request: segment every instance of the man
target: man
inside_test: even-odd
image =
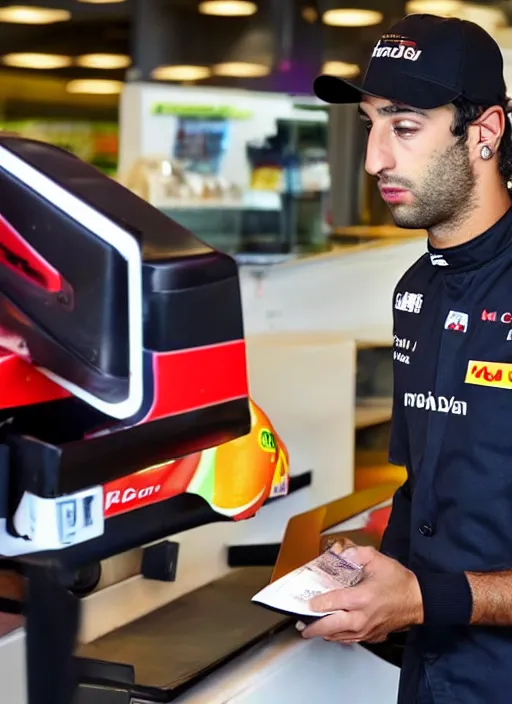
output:
[[[426,15],[410,15],[395,25],[376,45],[362,88],[333,77],[320,76],[314,85],[317,96],[330,103],[357,102],[368,136],[365,168],[375,178],[398,226],[428,230],[428,250],[405,274],[394,289],[394,338],[411,343],[408,363],[394,361],[394,400],[389,461],[407,467],[408,479],[395,495],[390,519],[379,552],[367,547],[350,548],[350,558],[365,565],[365,579],[353,588],[334,591],[311,601],[314,610],[336,612],[302,628],[304,638],[322,637],[343,643],[384,641],[391,632],[409,630],[398,692],[400,704],[510,704],[512,698],[512,334],[512,211],[507,182],[512,170],[512,146],[501,52],[491,36],[472,23]]]

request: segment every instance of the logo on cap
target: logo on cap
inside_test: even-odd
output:
[[[412,61],[417,61],[422,52],[417,46],[416,42],[397,34],[385,34],[378,42],[373,51],[372,58],[381,58],[404,59]]]

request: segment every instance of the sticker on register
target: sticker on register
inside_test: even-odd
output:
[[[286,496],[289,491],[289,480],[290,478],[286,459],[282,450],[280,450],[279,457],[276,466],[270,492],[269,498],[276,498]]]
[[[55,499],[42,498],[29,493],[25,493],[14,515],[13,523],[18,534],[30,540],[36,550],[56,550],[88,541],[103,535],[104,531],[103,500],[103,487],[93,487],[79,492]]]

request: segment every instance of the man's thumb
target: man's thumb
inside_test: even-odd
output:
[[[375,557],[378,553],[374,548],[363,546],[356,546],[348,548],[341,553],[341,556],[354,563],[363,567],[369,564]]]

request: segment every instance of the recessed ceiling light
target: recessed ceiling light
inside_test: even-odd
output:
[[[77,65],[81,67],[97,69],[118,69],[127,68],[131,63],[130,57],[126,55],[112,54],[92,53],[78,56],[76,60]]]
[[[471,21],[480,26],[496,38],[499,36],[499,32],[508,26],[507,19],[503,9],[499,7],[493,7],[486,5],[475,3],[464,3],[462,11],[460,16],[464,19]]]
[[[0,8],[0,22],[12,23],[41,25],[70,20],[72,15],[68,10],[29,6],[14,5]]]
[[[205,66],[187,65],[169,65],[167,66],[160,66],[154,69],[151,74],[151,77],[156,80],[183,81],[190,81],[199,80],[207,78],[212,74],[209,68]]]
[[[111,4],[123,2],[126,0],[78,0],[78,2],[93,4]]]
[[[323,15],[322,19],[325,24],[333,26],[355,27],[376,25],[383,21],[383,14],[379,11],[350,8],[340,8],[326,11]]]
[[[480,26],[496,38],[499,32],[507,26],[506,16],[501,8],[472,2],[465,2],[461,0],[410,0],[406,5],[406,12],[409,14],[424,13],[430,13],[448,17],[454,17],[471,21]]]
[[[228,77],[239,77],[250,78],[263,77],[269,75],[270,69],[267,65],[245,62],[226,62],[224,63],[216,64],[213,68],[214,75]]]
[[[318,18],[318,12],[316,7],[308,6],[304,6],[301,11],[302,19],[308,23],[312,24],[316,22]]]
[[[342,61],[327,61],[323,64],[322,71],[323,73],[347,79],[356,77],[359,73],[360,69],[358,65]]]
[[[257,5],[253,2],[246,0],[202,0],[199,4],[199,12],[205,14],[227,16],[248,16],[257,12]]]
[[[460,12],[463,6],[463,2],[460,0],[411,0],[406,3],[406,14],[420,14],[424,13],[428,14],[447,15],[451,15]]]
[[[66,89],[69,93],[80,94],[87,94],[106,95],[119,94],[123,89],[124,84],[120,81],[105,80],[97,79],[78,79],[69,82],[66,87]]]
[[[68,56],[38,53],[11,53],[1,57],[1,62],[5,65],[12,67],[36,69],[47,70],[68,67],[72,64],[72,58]]]

